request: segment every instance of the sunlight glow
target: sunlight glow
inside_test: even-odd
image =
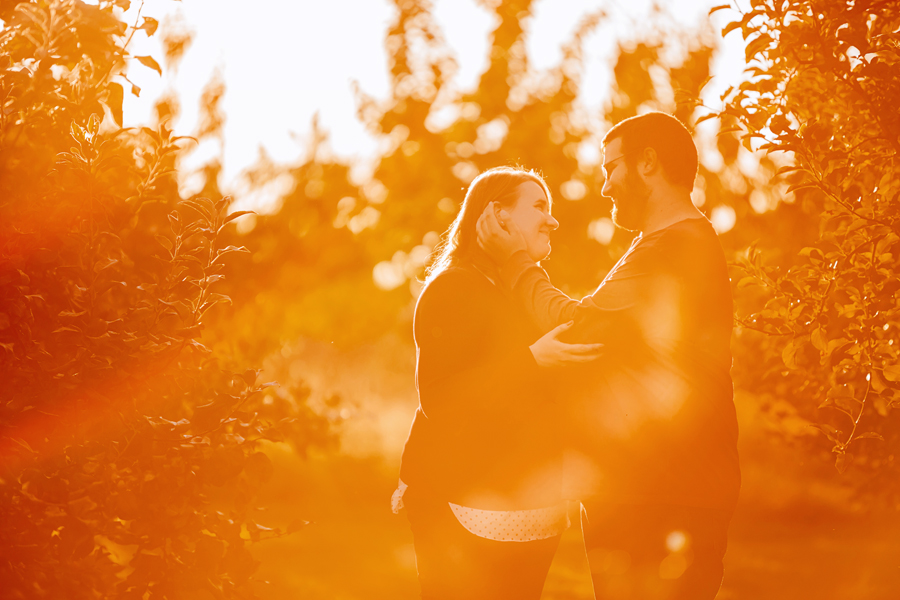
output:
[[[591,222],[588,227],[588,236],[603,245],[608,245],[612,239],[615,232],[615,226],[612,220],[609,218],[604,217]]]
[[[357,106],[350,83],[357,80],[363,92],[382,99],[389,89],[383,41],[394,9],[387,1],[336,0],[328,3],[261,1],[250,12],[207,0],[184,3],[148,0],[141,14],[158,18],[163,34],[167,28],[189,31],[194,37],[177,68],[165,69],[163,78],[140,64],[131,65],[128,75],[142,90],[140,99],[126,92],[124,103],[127,126],[150,122],[154,103],[161,96],[177,97],[181,110],[175,124],[177,134],[190,135],[197,129],[200,92],[215,71],[220,69],[225,83],[222,190],[229,193],[242,172],[255,162],[261,147],[277,162],[293,161],[301,154],[315,113],[328,136],[328,145],[339,155],[370,160],[381,148],[355,116]],[[610,12],[596,32],[585,40],[585,69],[579,98],[597,129],[596,115],[607,102],[611,73],[610,59],[617,40],[627,40],[646,33],[650,0],[611,5],[600,0],[582,0],[560,3],[543,0],[535,3],[526,50],[532,70],[545,71],[561,61],[561,44],[569,38],[583,14],[603,8]],[[433,11],[458,65],[453,87],[462,93],[473,88],[487,65],[488,33],[495,26],[487,12],[473,0],[436,0]],[[741,75],[743,40],[733,34],[727,37],[716,61],[716,74],[703,95],[714,106],[720,93]],[[676,0],[667,8],[680,26],[694,27],[704,22],[714,0]],[[460,107],[450,104],[428,117],[429,128],[440,131],[456,117]],[[135,55],[162,55],[159,39],[138,35],[131,44]],[[477,152],[491,151],[501,131],[489,134]],[[595,162],[595,153],[579,148],[579,161]],[[125,20],[133,19],[140,3],[133,2]],[[464,165],[457,176],[465,182],[472,178]],[[720,28],[725,15],[715,15],[713,29]],[[238,44],[229,32],[244,31]]]
[[[712,209],[710,217],[710,221],[716,231],[720,235],[729,231],[733,228],[736,222],[736,214],[733,208],[727,205],[719,205]]]

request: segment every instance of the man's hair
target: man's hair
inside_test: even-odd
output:
[[[482,173],[471,182],[460,210],[445,236],[442,243],[435,249],[433,262],[426,271],[426,283],[448,268],[470,260],[477,247],[476,225],[486,206],[491,202],[496,202],[503,207],[510,207],[515,204],[517,187],[523,183],[533,182],[541,187],[548,201],[552,203],[552,196],[548,186],[540,173],[520,166],[503,166],[492,168]]]
[[[668,114],[660,112],[650,112],[623,120],[607,132],[602,141],[603,147],[619,137],[622,141],[622,150],[627,162],[634,164],[634,159],[629,160],[630,156],[641,152],[646,148],[654,148],[665,175],[672,183],[692,189],[697,175],[699,165],[697,148],[688,129],[676,118]]]

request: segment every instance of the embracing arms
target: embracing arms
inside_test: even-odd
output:
[[[633,320],[641,298],[648,274],[631,265],[624,264],[616,281],[600,287],[594,294],[579,301],[571,298],[553,286],[544,270],[529,259],[526,252],[524,239],[513,223],[503,226],[492,208],[488,207],[477,223],[478,243],[502,266],[501,277],[503,283],[523,306],[541,331],[548,331],[560,324],[573,321],[577,339],[605,343],[621,335]]]

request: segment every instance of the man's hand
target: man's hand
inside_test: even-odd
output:
[[[476,225],[477,240],[480,247],[496,262],[501,266],[514,253],[519,250],[527,250],[527,245],[524,237],[516,225],[505,211],[499,211],[500,218],[498,219],[496,203],[492,202],[486,206]]]
[[[556,327],[546,334],[529,347],[538,365],[542,367],[557,367],[580,363],[589,362],[599,358],[604,344],[570,344],[557,340],[558,336],[568,330],[572,326],[573,320]]]

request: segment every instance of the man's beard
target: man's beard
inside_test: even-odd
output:
[[[615,200],[611,215],[614,223],[620,228],[630,231],[640,231],[645,224],[647,202],[650,192],[646,185],[635,175],[628,173],[625,177],[621,192]]]

